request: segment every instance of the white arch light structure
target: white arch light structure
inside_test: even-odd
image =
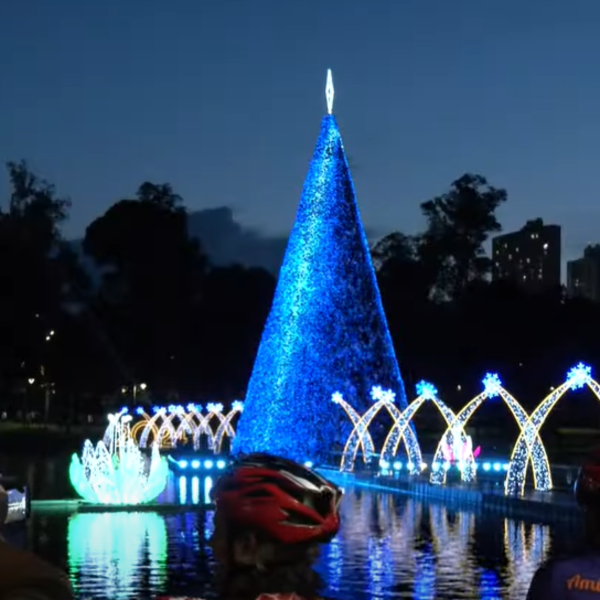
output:
[[[383,469],[387,469],[391,461],[397,454],[400,443],[404,441],[407,451],[409,461],[411,461],[411,454],[417,454],[410,446],[413,442],[409,436],[407,439],[407,433],[411,432],[416,441],[416,437],[410,425],[411,421],[421,407],[427,402],[431,402],[437,407],[448,427],[455,421],[455,414],[439,397],[437,389],[430,383],[422,381],[417,384],[417,397],[399,416],[395,421],[387,436],[382,449],[380,464]],[[409,471],[413,470],[409,465]],[[419,446],[419,456],[421,453]]]
[[[233,425],[234,417],[243,411],[243,402],[234,400],[229,411],[225,414],[223,405],[219,403],[209,403],[204,414],[202,405],[188,404],[185,408],[180,405],[171,405],[167,407],[154,407],[152,417],[141,408],[136,409],[137,415],[142,418],[132,427],[131,434],[141,448],[147,448],[157,442],[162,449],[177,447],[177,445],[192,442],[194,450],[199,450],[201,446],[203,437],[207,440],[208,449],[217,454],[221,452],[225,435],[231,439],[236,435]],[[212,425],[217,422],[216,428]]]
[[[447,468],[438,468],[443,458],[443,446],[444,440],[455,435],[461,435],[461,441],[467,441],[465,429],[470,419],[486,400],[500,397],[507,406],[519,427],[521,434],[527,424],[529,416],[525,410],[517,400],[503,388],[500,378],[497,373],[487,373],[482,382],[484,391],[467,403],[456,415],[453,421],[448,426],[439,443],[434,456],[430,481],[434,484],[445,484],[447,476]],[[472,450],[463,459],[459,467],[461,474],[461,481],[470,482],[476,478],[476,465]],[[538,435],[533,435],[528,443],[528,448],[534,448],[539,451],[539,447],[544,448]]]
[[[427,382],[420,382],[417,387],[418,397],[402,412],[394,404],[395,394],[378,386],[373,387],[371,394],[374,403],[362,416],[338,393],[332,394],[332,401],[341,406],[351,420],[353,428],[345,446],[340,465],[340,471],[353,471],[358,451],[362,450],[364,461],[376,453],[373,440],[369,432],[369,426],[379,411],[385,408],[394,420],[380,453],[380,466],[383,471],[388,471],[390,462],[395,456],[402,441],[404,441],[408,457],[408,470],[412,475],[419,474],[424,468],[420,446],[410,423],[418,410],[426,401],[434,401],[446,423],[446,429],[439,442],[431,466],[430,482],[438,485],[446,483],[449,464],[444,458],[444,445],[459,435],[461,444],[467,441],[466,428],[470,419],[486,400],[500,398],[508,408],[519,428],[519,434],[513,449],[510,462],[503,467],[506,472],[505,494],[523,494],[528,467],[532,466],[534,490],[547,491],[552,489],[551,467],[540,433],[541,428],[552,409],[567,391],[588,387],[600,402],[600,384],[592,378],[590,366],[580,363],[569,371],[565,382],[549,394],[529,415],[520,403],[504,388],[498,374],[488,373],[482,381],[484,390],[469,402],[456,414],[439,399],[436,388]],[[477,469],[471,446],[467,444],[468,451],[458,464],[462,482],[474,481]],[[493,469],[500,471],[500,463]]]
[[[550,393],[534,410],[529,417],[514,446],[505,483],[505,494],[523,494],[525,489],[526,477],[529,464],[532,468],[534,481],[534,489],[541,491],[548,491],[552,489],[552,479],[550,466],[546,451],[539,433],[542,426],[552,410],[567,391],[576,391],[588,387],[600,402],[600,385],[592,377],[592,370],[590,366],[580,363],[568,371],[565,382]]]
[[[353,471],[359,447],[363,449],[363,459],[366,460],[366,455],[374,453],[373,440],[368,431],[372,420],[384,407],[395,422],[401,419],[402,413],[394,403],[396,394],[390,390],[385,390],[380,386],[374,386],[371,391],[371,397],[374,403],[361,417],[344,399],[338,391],[332,395],[332,401],[343,408],[350,418],[354,426],[348,438],[343,451],[340,466],[340,471]],[[414,431],[409,426],[405,432],[405,438],[409,460],[408,467],[410,472],[417,473],[421,472],[422,458],[420,447]]]

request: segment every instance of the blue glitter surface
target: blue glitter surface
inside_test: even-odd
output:
[[[375,383],[396,393],[396,402],[401,410],[406,407],[406,396],[383,309],[367,241],[361,221],[342,140],[335,118],[331,115],[324,117],[312,162],[305,183],[294,227],[290,236],[271,310],[262,337],[233,446],[234,454],[263,451],[300,461],[325,462],[347,434],[347,418],[331,400],[332,393],[338,392],[361,413],[371,406],[370,390]]]

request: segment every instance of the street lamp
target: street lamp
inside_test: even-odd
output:
[[[142,383],[138,384],[134,384],[132,390],[133,388],[133,400],[135,406],[137,403],[137,391],[139,390],[143,392],[147,389],[147,384],[145,383]]]

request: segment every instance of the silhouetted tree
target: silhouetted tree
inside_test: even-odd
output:
[[[83,243],[84,250],[103,270],[103,275],[98,310],[109,318],[104,321],[109,324],[111,340],[130,379],[124,383],[149,382],[159,389],[167,389],[177,380],[179,361],[189,345],[189,318],[200,302],[203,281],[208,265],[197,241],[190,239],[187,229],[187,215],[181,201],[168,184],[158,185],[144,183],[137,192],[137,199],[119,201],[102,216],[88,226]]]
[[[60,226],[67,218],[70,201],[57,195],[54,186],[36,176],[24,162],[8,162],[7,167],[11,189],[6,212],[0,212],[0,274],[3,284],[0,289],[0,323],[2,334],[0,341],[0,364],[5,385],[24,387],[28,378],[36,379],[35,386],[42,382],[44,386],[53,380],[54,365],[57,359],[50,342],[58,335],[65,303],[69,300],[69,283],[76,278],[81,285],[85,279],[76,259],[70,254],[61,237]]]
[[[496,217],[496,210],[508,198],[505,190],[491,186],[482,175],[465,174],[451,184],[450,191],[420,205],[426,220],[426,230],[421,236],[418,250],[421,261],[430,269],[437,273],[434,290],[435,297],[448,299],[457,298],[466,288],[470,282],[484,279],[490,274],[491,262],[484,249],[484,244],[492,233],[499,232],[502,228]]]

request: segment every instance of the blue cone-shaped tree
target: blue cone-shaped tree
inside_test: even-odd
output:
[[[406,397],[381,301],[367,241],[361,221],[342,140],[335,118],[329,114],[323,120],[320,134],[304,188],[295,223],[290,236],[271,310],[263,334],[248,387],[244,409],[233,445],[234,454],[259,451],[268,452],[299,461],[324,462],[348,432],[349,420],[340,407],[331,401],[333,392],[341,392],[346,400],[362,413],[372,404],[370,393],[373,384],[394,390],[400,410],[406,406]]]

